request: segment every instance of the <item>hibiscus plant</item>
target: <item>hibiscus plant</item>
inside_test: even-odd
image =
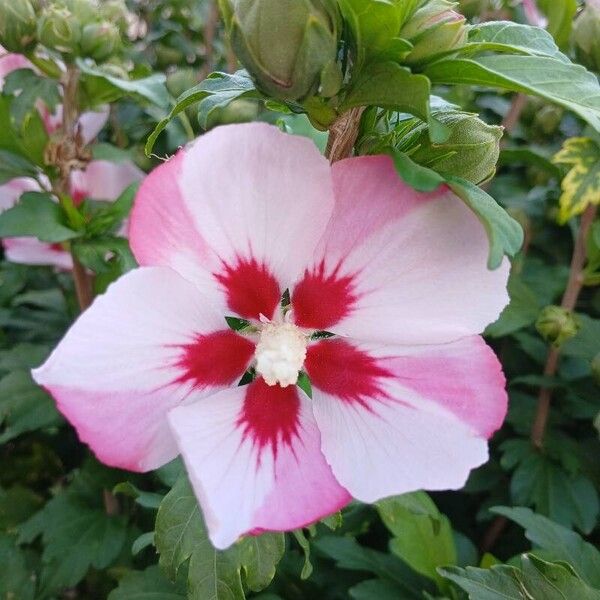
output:
[[[600,599],[600,290],[600,3],[588,0],[0,0],[0,598],[10,600],[106,599],[193,600]]]

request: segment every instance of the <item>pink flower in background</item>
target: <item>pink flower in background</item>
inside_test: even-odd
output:
[[[80,203],[85,198],[110,201],[116,200],[129,184],[142,180],[144,173],[131,161],[116,163],[100,160],[90,162],[85,170],[72,172],[71,177],[71,193],[76,204]],[[72,269],[71,255],[59,244],[51,244],[42,242],[34,238],[23,237],[1,239],[6,258],[11,262],[35,265],[51,265],[63,269]],[[25,191],[42,191],[39,185],[34,179],[18,178],[0,186],[0,212],[13,206]]]
[[[109,108],[107,104],[94,111],[89,111],[82,114],[79,121],[83,139],[86,144],[94,140],[105,124],[108,118],[109,112]],[[18,69],[27,68],[37,71],[35,67],[23,56],[18,54],[8,53],[0,46],[0,90],[2,90],[4,82],[4,78],[13,71]],[[58,130],[62,122],[62,106],[58,105],[53,113],[40,101],[37,106],[45,125],[46,131],[51,134]]]
[[[107,464],[137,471],[155,469],[182,453],[214,545],[225,549],[242,534],[300,528],[343,507],[353,497],[365,502],[422,488],[432,490],[461,488],[471,470],[487,460],[487,440],[502,423],[506,410],[505,382],[498,360],[479,335],[507,304],[508,261],[495,271],[487,271],[488,240],[476,216],[444,186],[432,194],[417,193],[398,179],[390,157],[355,157],[330,166],[308,139],[287,135],[264,123],[220,127],[205,135],[148,176],[139,190],[130,223],[130,242],[141,267],[123,276],[80,317],[44,365],[34,371],[35,380],[52,394],[85,443]],[[226,315],[248,320],[248,328],[236,332],[226,326]],[[312,398],[296,385],[300,370],[310,377]],[[238,386],[241,376],[252,366],[257,376],[251,384]]]

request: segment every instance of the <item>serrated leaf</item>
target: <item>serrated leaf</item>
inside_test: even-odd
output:
[[[590,138],[573,138],[566,140],[562,148],[554,157],[554,163],[566,165],[570,168],[562,183],[562,192],[559,202],[559,222],[564,224],[571,218],[584,212],[590,204],[600,205],[600,146]]]
[[[383,522],[393,535],[390,545],[390,550],[419,573],[439,583],[443,582],[437,572],[438,567],[457,563],[457,554],[451,525],[447,517],[441,514],[429,496],[423,492],[415,492],[379,501],[376,505]]]
[[[60,424],[62,419],[55,407],[54,401],[46,392],[35,384],[27,371],[15,371],[0,379],[0,423],[2,427],[0,435],[0,445],[26,432]]]
[[[525,535],[534,545],[545,551],[544,558],[554,560],[559,560],[568,562],[585,582],[594,587],[600,588],[600,551],[575,532],[555,522],[524,507],[493,507],[492,512],[502,515],[515,522],[525,529]]]
[[[236,546],[239,562],[242,566],[245,575],[244,580],[249,589],[253,591],[260,591],[268,586],[275,576],[277,563],[282,559],[285,549],[285,537],[283,533],[266,533],[259,536],[249,536],[239,541]]]
[[[73,493],[63,492],[48,502],[42,510],[20,527],[20,541],[30,541],[42,534],[44,542],[43,562],[45,566],[42,578],[42,587],[49,591],[75,585],[85,576],[89,568],[103,569],[110,565],[122,550],[126,537],[124,517],[107,515],[104,510],[90,507],[82,498]]]
[[[488,569],[448,567],[440,570],[441,574],[455,583],[468,593],[470,600],[532,600],[537,598],[547,600],[600,600],[600,591],[592,589],[574,575],[571,569],[566,564],[545,562],[533,556],[524,555],[521,559],[521,569],[505,565],[496,565]]]
[[[152,566],[143,571],[134,571],[127,574],[121,580],[118,587],[109,594],[108,600],[183,600],[187,598],[184,583],[175,584],[168,580],[157,566]]]

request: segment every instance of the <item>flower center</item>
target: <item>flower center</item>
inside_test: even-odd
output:
[[[284,388],[297,382],[299,372],[303,365],[305,359],[308,339],[296,325],[289,323],[265,323],[262,327],[259,341],[256,347],[255,356],[257,373],[262,376],[267,384],[271,386],[278,384]]]

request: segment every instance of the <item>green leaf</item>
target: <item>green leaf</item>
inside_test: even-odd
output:
[[[600,88],[597,78],[583,67],[553,57],[516,55],[481,56],[474,59],[446,59],[430,65],[425,69],[425,73],[434,83],[478,85],[499,88],[538,96],[571,110],[585,120],[596,130],[600,132]]]
[[[81,263],[96,273],[105,273],[111,271],[111,266],[107,261],[107,257],[114,256],[118,263],[122,273],[126,272],[137,267],[137,262],[131,251],[128,240],[124,238],[110,236],[106,236],[101,238],[88,240],[88,239],[77,240],[72,246],[73,252]]]
[[[33,236],[45,242],[55,243],[79,237],[81,233],[67,227],[66,218],[60,206],[55,202],[50,194],[34,192],[25,192],[16,205],[0,214],[0,237]]]
[[[421,590],[428,590],[433,591],[433,584],[427,579],[417,574],[406,566],[401,560],[394,555],[381,552],[361,546],[354,538],[329,535],[313,540],[313,545],[322,553],[336,561],[337,568],[346,570],[367,572],[372,573],[381,579],[392,581],[401,588],[406,597],[417,600],[422,598]]]
[[[0,186],[14,178],[23,177],[34,177],[37,175],[37,171],[34,165],[29,161],[21,156],[8,151],[0,149]]]
[[[42,498],[28,488],[16,485],[6,491],[0,488],[0,530],[10,531],[37,512],[43,502]]]
[[[542,307],[536,294],[523,280],[522,278],[513,272],[510,277],[508,283],[508,290],[510,298],[510,303],[505,307],[498,320],[486,328],[485,335],[493,337],[502,337],[513,333],[533,324],[536,320]]]
[[[160,73],[156,73],[147,77],[131,80],[115,76],[94,65],[92,62],[77,58],[76,63],[83,75],[83,80],[89,79],[97,85],[99,83],[107,87],[107,91],[109,95],[108,99],[112,101],[124,95],[132,95],[143,99],[161,108],[165,109],[169,106],[170,98],[165,84],[166,78],[164,74]]]
[[[45,567],[42,579],[42,586],[48,591],[76,585],[86,574],[90,567],[102,570],[112,563],[122,550],[127,536],[123,516],[108,516],[103,509],[91,507],[82,496],[64,491],[48,502],[43,509],[21,527],[20,541],[30,541],[41,534],[44,542],[43,560]]]
[[[524,235],[521,225],[514,219],[486,192],[474,184],[466,180],[454,177],[448,177],[447,182],[452,191],[463,200],[476,215],[482,223],[487,233],[490,244],[490,252],[488,260],[488,268],[494,269],[499,267],[505,254],[513,258],[518,253],[523,243]]]
[[[600,320],[592,318],[585,314],[578,313],[577,316],[581,326],[579,331],[576,336],[567,341],[561,348],[561,353],[566,356],[571,356],[581,358],[592,361],[600,351]]]
[[[351,31],[354,45],[356,67],[359,71],[366,63],[375,59],[394,59],[398,61],[411,50],[412,44],[397,37],[404,22],[410,4],[415,5],[416,1],[408,2],[396,2],[392,0],[340,0],[339,4],[341,12]]]
[[[134,498],[137,504],[145,508],[158,509],[162,500],[163,500],[164,496],[160,494],[152,492],[148,492],[138,489],[135,485],[128,481],[117,484],[112,490],[113,494],[122,494]]]
[[[515,504],[535,507],[537,511],[565,526],[575,526],[587,534],[595,527],[600,509],[598,495],[592,481],[580,472],[576,457],[564,452],[563,456],[551,456],[536,451],[527,440],[516,439],[504,442],[501,447],[503,454],[501,463],[505,469],[515,469],[512,476],[510,488],[512,499]],[[563,450],[564,443],[560,443],[558,450]]]
[[[554,156],[554,162],[558,164],[567,165],[570,170],[562,182],[562,192],[559,202],[560,207],[558,221],[564,224],[572,217],[584,212],[589,205],[600,205],[600,146],[590,138],[570,138],[564,142],[562,149]]]
[[[13,538],[6,535],[0,534],[0,573],[0,597],[4,600],[33,600],[35,593],[35,589],[36,575],[34,570],[27,560],[25,553],[17,547]]]
[[[374,106],[409,113],[429,124],[429,130],[432,141],[442,143],[448,139],[449,131],[446,127],[430,116],[430,102],[431,85],[429,79],[423,75],[412,74],[408,69],[393,62],[371,63],[357,76],[340,107],[341,112],[357,106]]]
[[[553,57],[559,60],[568,61],[568,58],[561,53],[554,40],[548,32],[541,28],[507,21],[492,21],[472,26],[469,31],[468,44],[460,50],[460,54],[465,54],[492,51],[498,52],[519,53],[530,55],[537,55]]]
[[[414,596],[405,594],[403,589],[393,582],[388,580],[372,579],[360,583],[352,587],[349,591],[349,596],[354,600],[411,600]]]
[[[539,9],[546,15],[548,22],[546,29],[554,38],[556,42],[561,48],[568,45],[574,19],[578,9],[578,4],[577,0],[536,0]]]
[[[177,99],[174,106],[166,117],[158,123],[148,138],[145,148],[146,155],[150,156],[157,138],[173,118],[193,104],[200,102],[199,111],[199,120],[202,127],[206,126],[207,121],[213,111],[226,106],[234,100],[244,97],[249,98],[259,98],[263,96],[255,89],[253,82],[246,71],[240,70],[233,74],[217,72],[210,74],[204,81],[183,93]]]
[[[450,567],[439,570],[442,574],[466,591],[472,600],[531,600],[539,598],[545,600],[600,600],[600,591],[594,590],[577,578],[568,565],[557,563],[549,563],[533,556],[523,555],[521,559],[521,569],[505,565],[496,565],[488,569]]]
[[[437,567],[454,564],[458,559],[451,525],[447,517],[441,514],[429,496],[423,492],[415,492],[379,501],[376,506],[384,523],[394,536],[390,543],[390,550],[398,556],[416,571],[440,584],[444,583],[437,572]]]
[[[51,111],[55,111],[56,106],[60,103],[61,99],[57,81],[37,74],[32,70],[28,68],[14,70],[6,76],[2,90],[4,94],[18,95],[18,101],[12,103],[11,108],[12,117],[18,126],[22,124],[25,117],[28,113],[38,110],[37,105],[38,100],[41,100]]]
[[[86,231],[89,236],[97,236],[115,231],[120,224],[127,218],[131,210],[139,185],[139,181],[129,185],[114,202],[100,202],[94,203],[95,210],[92,213],[86,226]]]
[[[585,582],[594,587],[600,588],[600,551],[591,544],[587,542],[577,533],[541,515],[535,513],[528,508],[518,507],[514,508],[504,507],[493,507],[492,512],[502,515],[515,522],[525,529],[525,535],[534,545],[545,551],[543,558],[551,560],[568,562]]]
[[[62,420],[55,407],[54,402],[46,392],[35,384],[28,372],[17,370],[0,379],[0,423],[2,427],[0,435],[0,444],[5,443],[23,433],[60,424]]]
[[[392,156],[397,173],[405,182],[418,191],[423,192],[431,192],[435,190],[447,180],[435,171],[431,169],[417,164],[406,154],[395,148],[387,148],[387,153]]]
[[[118,587],[109,594],[108,600],[185,600],[187,597],[184,584],[180,583],[174,584],[165,577],[157,566],[152,566],[143,571],[133,571],[124,576],[120,582]]]
[[[211,544],[193,491],[185,475],[179,479],[173,488],[165,497],[159,508],[156,523],[155,541],[157,550],[160,554],[159,564],[164,568],[171,579],[175,581],[180,566],[189,559],[188,588],[189,598],[200,600],[244,600],[241,572],[245,574],[246,585],[255,592],[267,586],[275,575],[275,567],[283,555],[284,539],[282,534],[269,534],[254,538],[243,539],[226,551],[218,551]]]
[[[302,570],[300,576],[302,580],[308,579],[311,575],[313,571],[313,566],[311,562],[310,555],[311,550],[310,543],[305,535],[303,530],[299,529],[292,532],[297,542],[301,548],[304,556],[304,561]]]

